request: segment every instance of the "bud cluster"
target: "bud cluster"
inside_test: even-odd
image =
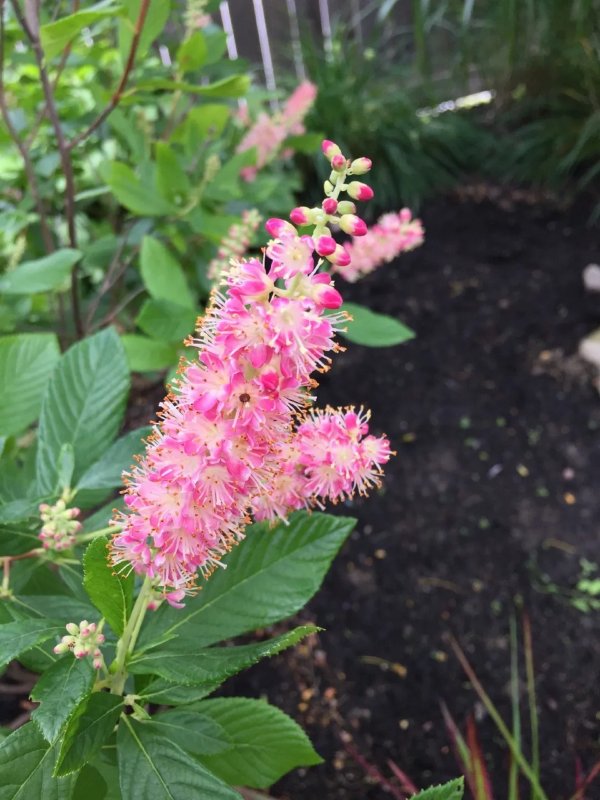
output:
[[[71,548],[75,543],[77,534],[82,528],[81,523],[75,519],[80,513],[80,509],[75,507],[69,508],[62,497],[53,505],[43,503],[39,505],[40,516],[43,523],[39,536],[44,548],[48,550],[62,551]]]
[[[368,229],[363,219],[356,215],[357,208],[353,200],[366,201],[373,197],[373,190],[366,184],[356,180],[346,181],[349,176],[366,174],[371,169],[371,160],[365,157],[349,160],[342,153],[338,145],[328,139],[322,142],[322,151],[331,164],[332,171],[328,179],[324,183],[324,192],[326,196],[320,207],[309,208],[305,206],[296,207],[290,214],[291,221],[298,226],[313,225],[314,229],[312,236],[316,252],[336,266],[344,267],[350,263],[350,256],[346,248],[333,240],[331,227],[336,226],[346,233],[356,237],[365,235]],[[341,192],[347,193],[351,200],[339,200]]]
[[[90,623],[86,620],[82,620],[78,626],[76,623],[67,623],[66,628],[68,635],[63,636],[60,643],[54,647],[54,653],[58,655],[64,654],[71,651],[76,659],[82,659],[91,655],[93,660],[93,665],[95,669],[100,669],[104,664],[104,660],[99,646],[104,643],[105,638],[98,626],[94,623]]]
[[[208,265],[207,276],[212,281],[219,281],[228,270],[233,259],[238,259],[245,255],[262,218],[257,209],[250,209],[243,212],[241,220],[230,227],[226,236],[221,242],[215,256]]]

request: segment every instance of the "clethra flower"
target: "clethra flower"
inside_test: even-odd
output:
[[[45,503],[39,505],[40,516],[43,524],[38,537],[46,550],[62,551],[73,547],[76,541],[76,534],[81,530],[82,526],[80,522],[76,520],[80,513],[80,509],[75,507],[67,508],[65,500],[61,498],[52,506]]]
[[[391,261],[403,252],[409,251],[421,245],[424,240],[424,231],[420,220],[412,218],[411,211],[402,208],[401,212],[385,214],[379,218],[378,222],[367,231],[365,235],[346,244],[349,257],[348,263],[334,262],[334,271],[340,274],[347,281],[354,282],[383,264]]]
[[[101,626],[99,627],[94,623],[90,623],[86,620],[82,620],[79,625],[72,623],[67,623],[66,628],[68,635],[62,637],[61,642],[53,648],[53,652],[58,655],[64,654],[70,651],[78,659],[86,658],[88,656],[92,656],[94,669],[101,669],[104,665],[104,660],[99,646],[105,642],[105,638],[101,631]]]
[[[256,164],[244,167],[241,171],[242,178],[249,182],[254,181],[259,170],[274,159],[281,151],[285,141],[289,136],[303,134],[305,130],[303,123],[304,118],[310,109],[316,96],[316,86],[308,81],[304,81],[296,89],[284,104],[281,111],[271,116],[263,112],[246,133],[238,145],[236,152],[241,153],[254,148],[256,152]],[[285,158],[291,156],[291,151],[285,151],[281,153]]]
[[[328,272],[319,272],[325,252],[332,263],[349,263],[348,252],[332,240],[320,209],[313,236],[300,235],[290,221],[269,219],[265,226],[271,237],[263,261],[252,259],[232,264],[213,296],[194,338],[186,342],[194,354],[183,363],[171,394],[164,400],[143,458],[126,475],[125,512],[117,514],[113,523],[120,528],[111,542],[111,561],[120,570],[150,576],[154,589],[150,607],[155,608],[164,600],[177,608],[194,588],[198,573],[206,577],[219,565],[224,554],[244,537],[245,527],[254,519],[283,519],[296,508],[319,506],[327,499],[335,502],[378,485],[382,467],[391,455],[388,439],[368,435],[368,414],[347,409],[309,413],[315,381],[312,374],[329,369],[331,355],[340,349],[334,338],[348,317],[340,308],[342,300]],[[347,175],[343,170],[328,195],[337,203]]]
[[[221,242],[215,256],[208,265],[207,276],[212,281],[219,281],[223,275],[230,268],[232,261],[236,261],[246,254],[254,234],[263,219],[257,210],[252,209],[244,211],[240,222],[231,226],[226,236]]]

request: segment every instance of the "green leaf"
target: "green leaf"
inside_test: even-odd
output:
[[[106,800],[108,790],[108,786],[101,773],[93,765],[87,764],[80,770],[71,800]],[[120,795],[119,791],[119,800],[121,800]]]
[[[132,800],[188,800],[193,797],[215,800],[240,800],[241,796],[215,776],[173,742],[161,734],[157,734],[151,725],[136,722],[130,718],[122,718],[117,737],[121,790],[123,797]]]
[[[42,258],[22,263],[13,270],[6,273],[0,278],[0,293],[12,295],[31,294],[56,290],[63,291],[68,288],[68,280],[73,266],[81,259],[83,254],[79,250],[68,248],[64,248]]]
[[[464,789],[464,779],[461,777],[443,785],[431,787],[420,792],[412,797],[411,800],[462,800]]]
[[[145,301],[136,319],[136,323],[141,330],[153,339],[169,342],[180,342],[194,330],[198,314],[195,309],[186,307],[169,301],[150,298]]]
[[[356,520],[317,513],[298,512],[290,516],[289,525],[281,524],[273,529],[266,523],[254,525],[247,530],[247,538],[224,559],[227,568],[214,573],[197,596],[188,600],[184,609],[159,608],[142,634],[141,643],[148,645],[176,635],[204,646],[271,624],[292,615],[306,604],[318,589],[333,558],[354,527]]]
[[[284,148],[290,148],[299,153],[310,155],[319,150],[322,141],[324,137],[321,133],[312,132],[291,136],[289,136],[285,141],[283,145]]]
[[[29,649],[65,632],[64,625],[48,619],[25,619],[0,625],[0,668]]]
[[[150,2],[138,46],[137,55],[138,59],[144,56],[152,43],[162,32],[168,20],[171,9],[171,0],[160,0],[160,2]],[[120,24],[119,35],[119,47],[124,62],[131,46],[134,27],[139,16],[141,0],[123,0],[127,13],[127,19]]]
[[[104,692],[95,692],[82,700],[68,723],[60,749],[54,773],[58,776],[64,776],[78,770],[96,754],[111,735],[119,719],[123,706],[123,698],[118,695],[109,694]]]
[[[122,472],[132,466],[135,456],[143,452],[144,448],[144,438],[148,436],[153,429],[149,425],[129,432],[114,442],[95,464],[88,468],[79,481],[76,487],[78,491],[88,489],[109,489],[121,486],[122,482]]]
[[[203,30],[207,52],[206,59],[206,64],[212,64],[216,62],[225,54],[227,45],[227,37],[224,31],[219,28],[211,28]]]
[[[58,458],[63,444],[72,444],[75,460],[74,481],[78,479],[105,451],[115,436],[120,426],[129,389],[129,372],[123,347],[115,331],[109,328],[87,338],[71,347],[63,356],[56,367],[47,386],[43,399],[38,432],[39,442],[36,467],[39,494],[53,493],[58,487]]]
[[[79,702],[91,692],[96,673],[89,658],[77,659],[70,652],[51,666],[41,677],[31,693],[31,699],[42,704],[32,712],[32,718],[47,741],[54,742],[73,713]]]
[[[200,69],[206,61],[208,53],[207,48],[206,39],[201,31],[195,31],[191,36],[182,43],[177,52],[176,61],[180,71],[184,73]]]
[[[214,754],[199,753],[200,762],[227,783],[255,788],[267,788],[289,771],[300,766],[310,766],[322,763],[320,756],[316,753],[304,731],[285,713],[261,700],[245,698],[220,698],[204,701],[197,705],[197,710],[218,724],[231,742],[231,748]]]
[[[174,344],[160,341],[136,334],[125,334],[121,338],[127,357],[129,368],[134,372],[152,372],[168,368],[177,362],[178,346]]]
[[[208,754],[213,755],[224,751],[231,747],[232,743],[222,726],[207,714],[201,714],[195,711],[181,710],[173,710],[153,715],[151,724],[155,731],[176,744],[183,749],[193,754]]]
[[[75,776],[53,780],[52,771],[56,756],[56,746],[50,747],[36,727],[30,722],[19,728],[0,743],[0,774],[2,778],[0,785],[0,800],[36,800],[41,797],[45,800],[70,800],[75,782]]]
[[[51,59],[58,54],[85,28],[104,18],[112,18],[123,13],[122,6],[106,3],[99,3],[100,8],[79,11],[56,21],[41,26],[40,35],[44,52],[46,59]]]
[[[139,81],[134,88],[129,90],[128,94],[143,91],[166,91],[170,92],[177,91],[208,97],[214,97],[235,98],[244,96],[248,91],[250,84],[250,77],[242,74],[229,76],[210,84],[203,85],[160,78]]]
[[[93,603],[110,625],[114,632],[120,637],[123,633],[132,605],[134,585],[134,575],[132,571],[126,578],[116,574],[113,567],[109,563],[108,545],[110,540],[108,536],[94,539],[86,549],[83,560],[84,574],[84,587]]]
[[[0,337],[0,434],[7,436],[19,433],[36,420],[40,410],[42,392],[60,356],[59,346],[56,336],[50,333],[25,333]]]
[[[344,303],[342,308],[352,316],[353,320],[347,324],[348,332],[341,332],[345,338],[354,343],[371,347],[386,347],[400,344],[414,338],[415,334],[412,330],[397,320],[384,314],[376,313],[362,306],[351,303]]]
[[[41,526],[41,522],[38,518],[37,522],[28,523],[24,521],[16,523],[0,525],[0,557],[19,555],[41,546],[41,542],[38,537]]]
[[[73,446],[69,443],[63,444],[59,453],[57,467],[57,486],[61,493],[66,490],[70,489],[75,465]]]
[[[214,690],[211,686],[204,685],[197,687],[193,687],[185,685],[181,685],[167,681],[161,678],[156,678],[143,688],[140,693],[141,700],[145,703],[151,703],[159,705],[186,706],[192,703],[203,699]]]
[[[166,142],[158,141],[155,146],[157,170],[156,176],[157,184],[160,193],[176,205],[181,205],[189,193],[191,188],[189,180],[174,149]]]
[[[186,118],[183,128],[186,130],[188,139],[191,142],[217,138],[222,132],[231,116],[231,108],[225,104],[207,103],[192,108]]]
[[[115,161],[104,165],[101,170],[102,176],[119,202],[127,209],[141,216],[161,216],[176,213],[177,208],[170,203],[158,193],[157,188],[147,180],[141,180],[129,166],[123,163]]]
[[[188,286],[184,273],[179,263],[163,243],[149,236],[145,236],[142,241],[140,256],[140,266],[142,278],[145,286],[152,297],[161,300],[166,300],[179,305],[194,309],[196,308],[194,297]]]
[[[270,657],[295,644],[307,636],[319,630],[314,626],[301,626],[287,633],[263,642],[237,646],[204,648],[198,646],[192,641],[182,639],[132,658],[127,667],[132,674],[152,674],[177,683],[204,687],[208,693],[215,689],[228,678],[249,667],[266,657]]]

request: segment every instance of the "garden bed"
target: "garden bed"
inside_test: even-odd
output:
[[[507,757],[493,726],[478,703],[444,637],[451,631],[462,644],[487,690],[509,719],[509,619],[517,597],[531,617],[540,709],[542,773],[552,800],[572,795],[577,754],[587,767],[599,758],[600,614],[582,614],[561,597],[539,589],[543,573],[564,590],[578,581],[581,556],[599,562],[600,403],[589,370],[576,355],[579,340],[600,323],[600,301],[584,294],[581,269],[599,256],[597,231],[585,226],[588,207],[563,212],[548,206],[517,205],[507,210],[490,203],[461,202],[450,198],[433,202],[424,209],[426,245],[353,286],[344,285],[344,297],[400,318],[415,329],[418,337],[404,346],[376,351],[353,345],[339,358],[319,389],[319,404],[363,403],[372,409],[375,430],[386,430],[399,454],[389,466],[380,497],[339,510],[359,517],[358,528],[335,562],[321,591],[299,618],[314,621],[326,628],[312,648],[302,645],[227,684],[227,692],[265,696],[303,722],[326,763],[303,774],[296,771],[273,790],[273,795],[297,800],[318,797],[342,800],[386,797],[343,748],[343,732],[353,735],[352,747],[389,775],[386,760],[391,757],[420,787],[458,774],[438,705],[444,700],[460,724],[472,710],[481,721],[480,733],[500,798],[506,793]]]

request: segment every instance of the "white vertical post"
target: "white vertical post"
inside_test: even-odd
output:
[[[364,43],[363,39],[362,22],[362,16],[360,10],[360,4],[359,0],[352,0],[351,4],[352,14],[352,25],[355,32],[358,44],[362,48]]]
[[[226,43],[228,55],[231,61],[238,58],[238,53],[235,35],[233,28],[229,4],[228,0],[224,0],[220,4],[219,8],[224,32],[226,35]]]
[[[323,35],[325,55],[328,60],[331,60],[333,50],[331,22],[330,17],[328,0],[319,0],[319,9],[322,33]]]
[[[306,71],[302,51],[299,24],[296,4],[295,0],[287,0],[287,6],[290,25],[293,58],[296,74],[299,80],[302,81],[306,79]]]
[[[270,44],[262,0],[253,0],[254,11],[265,77],[266,86],[269,91],[275,92],[276,88],[276,84],[271,52]],[[277,103],[275,99],[271,99],[271,104],[272,108],[277,109]]]

